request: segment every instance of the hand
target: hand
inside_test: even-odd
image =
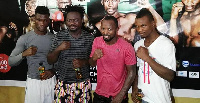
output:
[[[41,78],[43,78],[40,80],[45,80],[51,78],[55,75],[55,72],[52,70],[46,70],[45,69],[44,74]]]
[[[75,68],[79,68],[83,67],[85,63],[83,59],[73,59],[72,64],[73,62],[73,67]]]
[[[67,41],[63,41],[58,47],[58,49],[62,51],[70,48],[70,42]]]
[[[178,16],[179,12],[181,12],[183,8],[184,4],[182,2],[178,2],[174,4],[173,4],[171,13],[171,17],[172,19],[176,19]]]
[[[102,56],[103,58],[103,53],[101,49],[96,49],[92,57],[92,58],[95,62],[96,60],[101,58]]]
[[[142,8],[147,8],[147,10],[150,6],[151,8],[151,3],[150,5],[149,0],[137,0],[137,6],[138,6]]]
[[[132,96],[132,101],[135,103],[139,103],[139,101],[136,95],[137,95],[138,91],[138,88],[137,88],[133,90],[132,89],[131,98]]]
[[[147,61],[147,60],[149,57],[149,53],[147,48],[140,46],[137,51],[136,53],[137,57],[141,58],[142,60]]]
[[[17,31],[17,27],[15,23],[11,22],[9,24],[9,28],[11,29],[15,29],[15,31]]]
[[[23,52],[22,55],[23,57],[35,55],[37,51],[37,47],[36,46],[32,46],[30,47]]]

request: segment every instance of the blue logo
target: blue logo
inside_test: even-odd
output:
[[[182,61],[183,68],[184,67],[188,67],[189,65],[189,61]]]

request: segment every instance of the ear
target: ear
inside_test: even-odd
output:
[[[156,25],[155,21],[152,21],[152,26],[155,27],[156,27]]]
[[[82,23],[84,23],[84,18],[82,18]]]

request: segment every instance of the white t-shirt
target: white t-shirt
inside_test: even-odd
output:
[[[144,100],[150,103],[171,103],[170,87],[170,83],[166,80],[157,75],[151,68],[148,63],[137,57],[137,66],[139,66],[138,77],[138,88],[141,89],[144,94],[143,100]],[[150,56],[158,63],[174,71],[176,71],[176,65],[175,52],[175,48],[173,44],[169,39],[164,36],[160,35],[149,47],[146,47],[148,49],[149,53]],[[136,43],[134,46],[136,52],[138,48],[138,47],[142,46],[145,47],[144,45],[144,40],[146,39],[142,39]],[[145,66],[144,64],[145,62]]]

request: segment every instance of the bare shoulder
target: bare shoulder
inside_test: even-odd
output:
[[[94,25],[99,29],[100,29],[101,23],[101,21],[98,22]]]
[[[128,13],[126,16],[126,18],[131,19],[135,19],[136,18],[136,14],[132,13]]]

